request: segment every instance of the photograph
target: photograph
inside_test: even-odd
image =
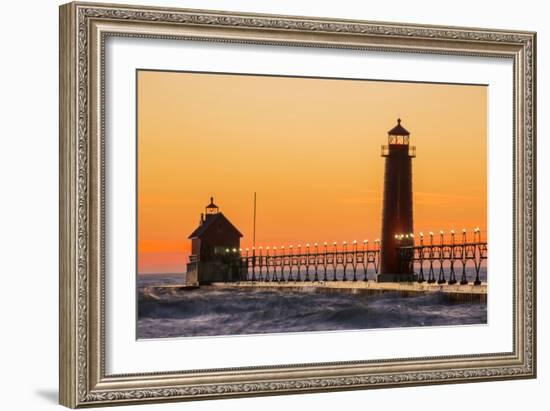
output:
[[[442,83],[236,73],[154,70],[138,68],[136,72],[136,195],[137,339],[365,330],[385,328],[487,325],[488,288],[487,187],[488,84]]]
[[[476,18],[492,12],[482,4],[480,13],[457,9],[452,18],[433,7],[397,8],[380,3],[389,11],[385,16],[358,5],[320,10],[243,7],[218,11],[207,6],[102,4],[83,1],[58,7],[59,113],[59,180],[59,277],[58,304],[59,403],[71,408],[269,396],[373,389],[381,407],[394,400],[386,388],[409,387],[412,395],[422,396],[415,386],[441,385],[439,403],[450,397],[443,385],[537,378],[537,97],[537,27],[526,30],[519,19],[489,23]],[[459,407],[493,406],[495,395],[465,395],[470,402],[452,402]]]

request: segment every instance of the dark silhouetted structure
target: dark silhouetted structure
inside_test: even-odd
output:
[[[413,230],[412,166],[412,159],[416,156],[415,147],[409,145],[410,134],[401,124],[401,119],[398,119],[395,127],[388,132],[388,145],[382,146],[382,155],[385,159],[381,244],[381,272],[378,276],[378,281],[413,281],[413,275],[411,264],[405,264],[399,259],[397,247],[414,245]],[[405,235],[405,239],[401,239],[397,242],[396,235]]]
[[[210,204],[206,206],[205,213],[201,215],[199,226],[189,236],[192,242],[192,251],[187,266],[186,285],[200,285],[215,282],[225,282],[238,281],[240,277],[240,239],[243,235],[238,230],[219,210],[211,197]]]

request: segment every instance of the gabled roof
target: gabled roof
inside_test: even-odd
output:
[[[206,220],[189,235],[189,239],[202,236],[206,232],[207,232],[210,227],[214,225],[215,222],[222,219],[226,221],[233,230],[241,237],[244,237],[239,231],[223,214],[224,213],[219,212],[219,213],[207,216]]]
[[[388,135],[401,136],[409,136],[410,134],[405,128],[401,126],[401,119],[397,119],[397,123],[398,123],[394,128],[388,131]]]

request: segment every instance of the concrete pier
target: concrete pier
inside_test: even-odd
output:
[[[286,289],[298,291],[313,292],[343,292],[373,294],[390,293],[397,293],[403,296],[415,295],[421,293],[442,293],[446,295],[450,301],[459,302],[486,302],[487,298],[487,283],[483,283],[479,285],[468,284],[464,285],[456,284],[451,285],[447,284],[407,282],[386,282],[382,283],[371,281],[326,281],[296,282],[292,281],[288,282],[279,282],[242,281],[230,283],[212,283],[211,287],[240,288],[271,289]]]
[[[373,295],[385,293],[395,293],[405,297],[428,293],[443,293],[451,302],[464,303],[468,302],[475,303],[485,303],[487,299],[487,282],[480,285],[469,284],[465,285],[455,284],[451,285],[447,284],[408,282],[399,282],[349,281],[312,281],[308,282],[302,281],[277,282],[251,281],[242,281],[238,282],[215,282],[208,285],[200,286],[179,285],[175,284],[167,285],[147,286],[143,289],[165,292],[193,290],[208,287],[246,289],[274,289],[310,292],[339,293],[343,292]]]

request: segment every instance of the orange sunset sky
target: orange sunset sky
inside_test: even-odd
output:
[[[245,235],[240,242],[243,248],[252,244],[253,193],[257,191],[257,221],[256,246],[277,246],[304,243],[363,240],[380,238],[384,160],[380,155],[380,146],[387,143],[387,131],[395,126],[397,117],[411,134],[411,144],[417,147],[417,156],[413,161],[414,223],[416,232],[480,227],[486,231],[487,189],[487,88],[483,86],[451,85],[308,78],[301,78],[144,71],[138,72],[138,196],[138,273],[175,273],[184,271],[190,248],[188,235],[195,229],[211,195],[226,217]]]

